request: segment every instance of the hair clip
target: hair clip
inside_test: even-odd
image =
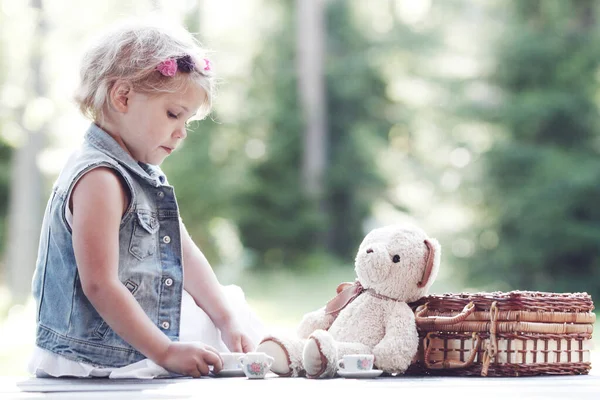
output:
[[[175,76],[176,73],[178,68],[178,64],[176,60],[174,59],[168,59],[162,62],[155,68],[164,76],[170,77]]]
[[[178,70],[186,73],[190,73],[194,70],[196,66],[194,61],[190,55],[185,55],[174,59],[175,58],[168,59],[159,63],[156,69],[164,76],[170,77],[175,76]],[[201,72],[204,74],[210,74],[212,71],[211,63],[209,59],[205,58],[201,60],[204,62],[204,65]]]
[[[205,64],[203,71],[209,72],[212,71],[211,63],[209,59],[204,58],[203,60]]]
[[[188,73],[194,70],[195,66],[195,64],[191,56],[187,55],[183,55],[185,56],[180,57],[177,59],[177,63],[178,69],[184,72]]]

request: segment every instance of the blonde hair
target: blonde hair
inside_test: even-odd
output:
[[[110,91],[118,80],[125,80],[138,92],[150,95],[157,95],[163,93],[174,93],[185,89],[190,83],[194,83],[204,90],[206,97],[195,118],[203,119],[211,111],[215,83],[211,71],[204,71],[206,52],[189,32],[179,25],[150,19],[125,20],[100,36],[88,48],[83,57],[80,70],[80,83],[75,94],[75,100],[84,115],[94,121],[104,119],[103,111],[108,101]],[[191,57],[196,66],[191,72],[177,72],[175,76],[164,76],[155,68],[162,62],[169,59],[176,59],[187,55]]]

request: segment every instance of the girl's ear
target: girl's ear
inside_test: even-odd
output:
[[[113,86],[110,91],[109,96],[110,103],[111,108],[118,112],[123,113],[127,111],[128,107],[128,100],[131,93],[131,86],[128,82],[122,81],[117,81]]]

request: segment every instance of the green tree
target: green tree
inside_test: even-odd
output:
[[[302,264],[303,259],[313,253],[323,251],[346,260],[353,255],[363,235],[362,224],[369,214],[372,201],[383,192],[385,186],[375,167],[376,138],[384,138],[389,130],[389,124],[382,115],[385,108],[384,83],[365,55],[370,45],[353,24],[350,2],[334,1],[328,3],[326,23],[327,29],[326,90],[328,115],[328,168],[325,174],[323,207],[303,193],[300,172],[301,166],[303,125],[297,91],[297,74],[303,72],[295,70],[295,44],[292,9],[289,3],[273,3],[272,7],[279,7],[281,17],[280,28],[270,39],[256,62],[255,87],[253,93],[253,113],[260,116],[260,120],[248,121],[248,126],[266,126],[268,131],[254,129],[259,138],[266,142],[266,156],[254,162],[239,202],[237,219],[244,244],[257,252],[259,265]]]
[[[600,210],[597,205],[600,198],[599,116],[597,103],[600,44],[596,19],[599,4],[591,0],[553,1],[530,0],[522,2],[511,2],[507,9],[509,22],[497,49],[497,64],[490,81],[503,91],[503,100],[498,107],[474,110],[478,116],[501,127],[504,133],[483,158],[484,169],[479,182],[485,193],[484,205],[474,238],[478,244],[475,256],[466,260],[465,269],[472,281],[491,289],[510,289],[556,291],[587,291],[597,297],[600,292]]]
[[[10,166],[12,155],[12,149],[4,140],[3,130],[4,120],[0,118],[0,260],[5,248],[5,237],[7,230],[6,224],[10,190],[9,189],[11,170]],[[8,63],[7,57],[0,57],[0,88],[5,80],[6,63]],[[2,21],[5,17],[3,13],[0,12],[0,26],[2,25]],[[2,42],[0,40],[0,54],[3,54]]]
[[[0,254],[2,254],[5,247],[6,222],[8,206],[9,196],[10,168],[10,162],[12,154],[12,149],[0,139]],[[0,121],[0,138],[1,134],[2,127]]]
[[[254,84],[249,94],[248,119],[244,124],[248,129],[249,137],[259,143],[265,143],[265,155],[252,160],[246,179],[236,200],[235,219],[239,227],[243,243],[256,254],[255,264],[260,267],[295,263],[305,255],[319,247],[323,248],[324,244],[316,241],[327,225],[326,217],[320,214],[317,204],[304,195],[301,179],[302,145],[302,125],[297,89],[294,56],[295,42],[293,25],[292,2],[277,3],[273,2],[268,5],[276,9],[280,18],[277,29],[266,40],[262,51],[255,61]]]
[[[331,167],[328,172],[328,203],[330,207],[330,234],[332,238],[331,249],[336,255],[345,257],[353,256],[364,235],[362,225],[371,212],[371,207],[375,199],[382,197],[387,187],[376,166],[377,154],[385,145],[391,125],[384,113],[390,102],[385,95],[386,83],[380,73],[370,61],[368,55],[373,46],[353,25],[354,20],[348,2],[338,1],[330,4],[328,21],[329,35],[328,46],[330,59],[329,63],[327,87],[329,112],[332,117],[329,122]]]

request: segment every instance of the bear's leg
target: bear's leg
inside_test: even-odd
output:
[[[280,376],[285,377],[293,377],[304,376],[305,372],[302,360],[302,350],[306,340],[294,338],[284,338],[271,336],[263,339],[256,349],[257,352],[264,352],[275,359],[271,367],[271,371]]]
[[[328,331],[318,330],[311,334],[304,345],[303,356],[304,367],[308,378],[330,378],[336,375],[337,369],[337,362],[343,355],[350,354],[372,354],[371,349],[367,346],[362,344],[356,343],[336,342]]]

